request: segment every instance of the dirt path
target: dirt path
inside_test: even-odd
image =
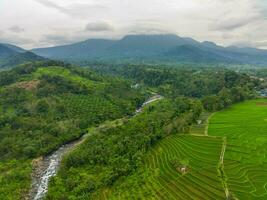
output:
[[[226,176],[224,170],[224,157],[227,145],[227,139],[228,138],[224,137],[222,139],[222,145],[221,152],[218,164],[218,172],[222,182],[223,188],[225,192],[226,199],[229,199],[230,195],[230,194],[227,183]],[[190,133],[191,136],[203,137],[218,138],[222,138],[220,137],[208,135],[208,130],[210,118],[216,113],[213,113],[207,118],[204,131],[204,134],[196,134]]]
[[[208,118],[206,123],[205,132],[204,131],[205,136],[208,136],[208,130],[210,118],[216,113],[212,113]]]
[[[224,156],[227,144],[227,142],[226,137],[223,137],[222,152],[221,150],[220,160],[220,164],[223,165],[224,163]]]
[[[224,169],[224,157],[227,144],[227,140],[226,137],[223,137],[223,140],[221,153],[220,157],[219,168],[221,176],[223,186],[225,191],[226,199],[229,199],[230,195],[227,183],[225,174]]]

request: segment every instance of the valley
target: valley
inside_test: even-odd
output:
[[[59,149],[47,156],[43,158],[36,159],[36,165],[33,171],[32,176],[32,187],[30,191],[29,198],[30,199],[38,200],[44,198],[48,190],[48,184],[51,177],[56,176],[57,171],[60,167],[60,163],[64,155],[71,151],[76,147],[79,145],[89,136],[90,132],[81,137],[80,139],[71,142],[67,144],[62,145]],[[164,98],[158,95],[154,95],[144,102],[141,107],[136,109],[136,114],[137,114],[141,113],[145,106],[151,103],[159,100]],[[111,125],[116,123],[115,127],[116,126],[122,125],[118,121],[122,121],[122,124],[125,119],[118,119],[111,122],[107,122],[102,124],[98,127],[94,128],[96,129],[113,126]]]
[[[123,0],[0,0],[0,200],[267,200],[267,28],[267,1],[261,0]]]
[[[104,199],[227,199],[264,199],[266,194],[265,159],[266,150],[265,121],[266,99],[257,99],[257,89],[265,88],[265,82],[260,79],[252,78],[246,74],[236,72],[225,69],[216,70],[208,68],[203,69],[189,68],[190,69],[143,66],[130,66],[81,68],[58,61],[44,61],[24,64],[0,73],[1,90],[0,151],[0,186],[0,198],[13,199]]]
[[[33,61],[25,57],[26,62],[12,65],[0,71],[0,199],[21,200],[51,200],[98,199],[102,200],[147,199],[179,199],[183,200],[190,199],[266,199],[266,193],[266,137],[265,133],[266,99],[260,97],[267,86],[265,68],[249,68],[239,71],[239,64],[235,69],[231,66],[210,67],[210,64],[198,65],[158,65],[132,63],[128,64],[110,64],[98,63],[83,67],[61,61],[42,59]],[[15,58],[24,51],[13,46],[4,46],[12,49],[7,52],[18,51],[10,56]]]

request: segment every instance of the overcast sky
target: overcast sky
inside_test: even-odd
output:
[[[200,41],[213,41],[219,44],[227,46],[229,45],[250,46],[267,49],[267,0],[0,0],[0,42],[12,43],[27,48],[53,46],[71,43],[91,38],[112,38],[116,39],[128,34],[149,34],[172,33],[185,37],[191,37]]]

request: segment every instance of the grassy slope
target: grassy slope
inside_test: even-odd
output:
[[[240,199],[267,199],[267,159],[266,155],[267,151],[267,100],[261,99],[250,101],[238,104],[224,111],[216,113],[210,120],[209,133],[211,135],[227,137],[227,143],[224,161],[224,170],[228,179],[227,183],[230,191],[235,196]]]

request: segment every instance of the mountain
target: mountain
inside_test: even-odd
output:
[[[0,44],[0,68],[3,68],[15,66],[26,62],[41,61],[46,60],[46,59],[31,52],[25,50],[19,47],[9,44]]]
[[[23,53],[27,51],[26,50],[20,47],[10,44],[4,43],[5,44],[1,44],[3,45],[10,49],[19,53]]]
[[[177,63],[178,62],[215,63],[244,64],[267,65],[267,50],[262,50],[253,48],[223,47],[209,41],[199,42],[191,38],[183,38],[176,35],[169,34],[165,35],[129,35],[119,40],[90,39],[85,41],[69,45],[35,49],[31,50],[36,54],[48,58],[65,60],[70,61],[96,61],[98,60],[105,61],[115,60],[126,61],[130,59],[137,61],[165,61]]]
[[[2,59],[12,55],[16,54],[16,51],[13,50],[9,48],[2,44],[0,44],[0,59]]]

